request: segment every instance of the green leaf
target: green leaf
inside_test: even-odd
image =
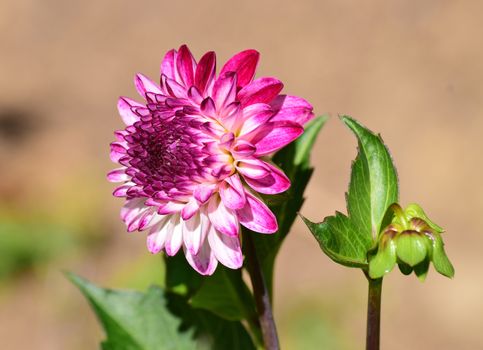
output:
[[[227,349],[234,350],[254,350],[255,346],[250,336],[240,321],[231,321],[221,318],[210,312],[202,309],[193,308],[186,297],[175,293],[167,293],[168,307],[171,312],[182,320],[181,330],[186,330],[188,329],[194,332],[195,336],[198,341],[198,345],[197,349],[216,350],[223,350]]]
[[[247,344],[246,337],[252,347],[246,346],[247,350],[253,348],[253,344],[243,325],[239,322],[228,320],[240,319],[240,315],[248,315],[254,312],[254,303],[251,294],[242,278],[241,270],[232,270],[219,265],[214,275],[210,277],[204,277],[198,274],[187,262],[183,254],[178,254],[172,257],[165,257],[166,271],[165,285],[170,293],[170,299],[182,304],[170,303],[171,308],[177,311],[184,323],[188,323],[196,329],[197,335],[204,339],[209,341],[208,349],[222,349],[231,348],[239,343],[239,339],[244,339],[241,344]],[[261,336],[256,328],[251,327],[257,340]],[[215,334],[220,333],[220,339],[216,338]]]
[[[179,253],[171,257],[164,255],[164,260],[166,268],[165,282],[165,286],[168,291],[177,293],[183,295],[190,296],[197,292],[203,282],[203,277],[190,266],[186,260],[184,254]]]
[[[193,338],[193,334],[189,329],[182,332],[178,330],[182,322],[167,310],[165,294],[159,287],[152,287],[145,293],[130,291],[120,291],[100,288],[80,277],[73,274],[68,274],[69,279],[78,287],[91,304],[107,335],[107,339],[102,345],[102,349],[117,350],[144,350],[169,349],[196,349],[196,343]]]
[[[455,272],[453,266],[448,258],[444,249],[444,244],[442,239],[440,235],[436,235],[433,244],[433,248],[432,261],[436,271],[445,276],[452,278]]]
[[[335,216],[325,218],[323,222],[319,223],[313,223],[302,216],[302,218],[318,242],[325,254],[334,261],[345,266],[363,268],[367,266],[366,254],[368,250],[371,246],[372,240],[364,235],[360,235],[350,219],[341,213],[337,212]]]
[[[190,302],[193,307],[206,309],[227,320],[239,320],[248,319],[256,315],[254,300],[248,288],[242,278],[241,270],[235,270],[229,269],[223,266],[218,266],[216,272],[211,276],[205,278],[201,287],[195,295],[191,298]]]
[[[252,340],[242,324],[237,321],[227,321],[207,311],[193,308],[188,302],[188,297],[176,293],[166,292],[157,287],[151,287],[146,293],[127,291],[119,291],[100,288],[73,274],[68,274],[69,279],[76,284],[91,304],[106,332],[108,339],[102,343],[102,350],[133,350],[170,349],[225,350],[223,349],[246,350],[255,349]]]
[[[353,132],[358,139],[359,151],[356,159],[353,163],[348,193],[346,195],[348,216],[338,213],[334,216],[326,217],[322,223],[313,223],[306,219],[304,220],[323,250],[331,259],[340,264],[351,267],[367,268],[367,253],[374,246],[374,242],[384,224],[389,223],[391,216],[387,214],[389,206],[398,200],[398,186],[396,172],[388,151],[381,138],[377,136],[350,117],[345,116],[341,119]],[[390,264],[386,266],[377,266],[385,270]]]
[[[398,202],[398,181],[396,171],[389,152],[380,136],[376,135],[353,119],[349,117],[345,116],[341,119],[353,132],[357,137],[359,150],[357,158],[353,164],[350,184],[347,196],[348,213],[355,226],[360,230],[360,234],[366,235],[375,239],[383,227],[383,220],[388,207],[393,203]]]
[[[272,161],[281,168],[291,181],[291,187],[286,193],[282,194],[283,200],[273,200],[269,205],[277,218],[279,229],[277,233],[270,235],[265,235],[257,233],[253,233],[246,229],[244,234],[252,234],[258,257],[261,263],[268,289],[271,295],[273,280],[273,269],[276,256],[283,241],[289,232],[298,212],[302,206],[304,201],[304,192],[313,172],[313,169],[310,164],[310,154],[313,146],[322,127],[329,118],[326,116],[320,116],[306,124],[304,133],[296,140],[276,153],[273,157]]]

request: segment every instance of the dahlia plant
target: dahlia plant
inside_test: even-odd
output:
[[[235,55],[225,63],[217,76],[215,52],[206,52],[197,63],[187,46],[183,45],[177,50],[170,50],[162,60],[159,85],[140,73],[135,76],[135,87],[144,100],[140,103],[123,96],[118,100],[118,109],[126,128],[115,133],[116,141],[111,144],[111,160],[122,165],[108,174],[109,181],[124,183],[115,189],[114,195],[127,199],[120,215],[130,231],[147,231],[147,247],[152,254],[162,251],[172,257],[182,248],[190,265],[202,275],[212,275],[219,262],[229,268],[236,269],[243,265],[240,235],[240,224],[253,231],[265,234],[274,234],[278,229],[276,217],[258,194],[276,194],[286,191],[291,185],[285,173],[270,161],[269,156],[299,137],[304,132],[303,125],[313,117],[312,106],[303,98],[280,94],[284,84],[276,78],[268,77],[253,79],[260,56],[256,50],[246,50]]]
[[[111,160],[121,165],[107,174],[110,181],[123,183],[114,190],[114,196],[126,199],[120,214],[129,232],[146,231],[147,247],[151,253],[165,252],[165,276],[162,288],[153,286],[145,293],[102,289],[75,275],[69,276],[88,298],[104,327],[108,339],[102,343],[102,349],[137,350],[182,349],[280,349],[271,305],[274,262],[283,240],[288,233],[304,201],[304,192],[313,171],[310,165],[310,152],[326,117],[314,118],[311,105],[303,98],[281,94],[283,85],[277,78],[265,77],[254,79],[260,53],[254,50],[242,51],[228,60],[216,75],[216,55],[210,51],[196,61],[186,45],[170,51],[162,59],[160,81],[155,83],[140,73],[135,76],[135,86],[144,101],[121,97],[118,102],[119,113],[126,126],[115,133],[116,141],[111,144]],[[369,284],[366,350],[379,350],[382,279],[397,265],[405,275],[414,272],[420,280],[426,279],[431,263],[439,274],[452,277],[455,271],[445,252],[441,227],[432,222],[419,205],[412,204],[403,209],[399,203],[398,177],[392,159],[382,139],[350,117],[341,117],[343,121],[358,138],[359,152],[352,166],[349,188],[347,194],[347,215],[338,212],[318,223],[303,219],[326,255],[338,264],[362,270]],[[240,267],[245,267],[251,281],[251,289],[245,282]]]

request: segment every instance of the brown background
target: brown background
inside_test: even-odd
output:
[[[33,224],[21,232],[34,247],[49,238],[49,231],[37,234],[46,224],[59,228],[73,240],[50,258],[15,273],[0,281],[0,348],[9,349],[94,349],[102,336],[94,318],[80,294],[62,277],[61,270],[71,270],[107,287],[145,287],[159,272],[159,260],[146,252],[143,234],[128,234],[117,219],[121,201],[109,196],[113,186],[105,181],[105,173],[114,166],[108,161],[108,146],[113,130],[122,126],[115,107],[117,95],[136,96],[131,77],[139,71],[156,79],[162,54],[169,49],[187,42],[198,59],[207,50],[217,51],[219,65],[237,51],[254,47],[263,54],[257,75],[273,75],[285,82],[285,92],[302,96],[311,101],[317,114],[329,113],[332,117],[320,135],[312,158],[317,168],[307,193],[308,199],[302,212],[312,220],[320,220],[338,210],[343,210],[351,160],[355,157],[356,139],[338,122],[337,114],[349,114],[382,134],[393,155],[399,173],[402,204],[418,201],[435,221],[446,229],[447,251],[456,268],[455,280],[448,280],[431,271],[425,284],[393,272],[384,282],[382,349],[483,349],[483,297],[482,264],[483,188],[481,184],[483,114],[483,30],[481,1],[418,0],[351,1],[345,0],[315,1],[117,1],[3,0],[0,4],[0,198],[0,219],[20,225]],[[322,254],[310,234],[298,221],[282,250],[277,266],[275,311],[285,349],[363,349],[366,283],[361,272],[338,267]]]

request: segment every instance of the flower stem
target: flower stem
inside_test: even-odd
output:
[[[382,278],[376,279],[372,279],[366,275],[369,284],[368,297],[367,323],[366,344],[366,350],[379,350],[380,346],[380,326],[381,304]]]
[[[277,332],[272,310],[269,293],[265,281],[250,232],[246,232],[244,236],[245,252],[247,260],[247,269],[249,273],[252,285],[257,311],[262,333],[264,344],[266,350],[279,350],[280,348]]]

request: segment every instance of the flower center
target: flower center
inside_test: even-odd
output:
[[[191,118],[184,116],[172,116],[168,118],[155,115],[150,115],[135,123],[128,139],[131,159],[130,164],[130,171],[134,173],[133,181],[143,186],[146,194],[150,195],[160,191],[166,192],[177,190],[176,192],[186,192],[194,181],[204,176],[206,169],[205,159],[207,155],[204,151],[199,132],[191,126]]]

